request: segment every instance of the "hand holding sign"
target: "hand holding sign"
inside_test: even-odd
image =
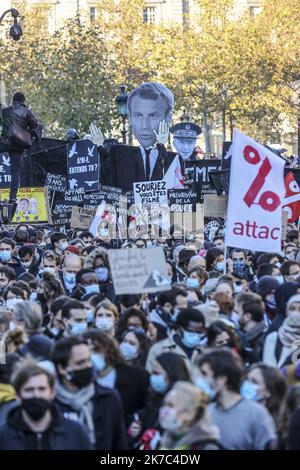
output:
[[[101,131],[97,126],[95,121],[90,124],[89,129],[93,143],[98,147],[103,146],[104,138],[104,137]]]
[[[154,129],[153,131],[156,137],[157,141],[158,144],[162,144],[164,145],[167,143],[169,134],[169,123],[164,120],[163,120],[161,121],[160,121],[159,125],[158,134]]]

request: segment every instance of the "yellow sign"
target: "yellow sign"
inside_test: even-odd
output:
[[[11,223],[31,222],[32,223],[48,223],[48,201],[47,188],[41,187],[39,188],[20,188],[18,192],[17,201],[18,204],[15,215]],[[0,201],[9,200],[9,189],[2,189],[0,192]]]

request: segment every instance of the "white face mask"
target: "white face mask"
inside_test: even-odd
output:
[[[112,318],[110,318],[98,317],[95,322],[96,328],[97,328],[105,332],[108,332],[112,330],[114,326],[114,322]]]
[[[43,270],[43,272],[47,272],[53,274],[55,274],[56,270],[55,267],[44,267]]]
[[[9,310],[13,310],[15,306],[19,303],[23,302],[23,300],[22,299],[12,298],[11,299],[7,299],[6,301],[6,305]]]
[[[175,408],[172,408],[168,406],[164,406],[160,408],[159,417],[159,421],[162,428],[170,432],[175,432],[179,430],[182,425],[181,421],[178,420],[177,415]]]

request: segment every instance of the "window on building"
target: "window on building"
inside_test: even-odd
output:
[[[260,13],[261,13],[262,9],[262,7],[258,6],[252,6],[248,9],[250,10],[250,15],[254,17]]]
[[[143,19],[144,23],[154,24],[156,21],[156,7],[145,7],[143,11]]]
[[[93,23],[96,19],[98,15],[98,12],[96,7],[90,7],[90,22]]]

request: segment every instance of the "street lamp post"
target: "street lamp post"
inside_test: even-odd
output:
[[[128,95],[126,92],[126,88],[123,84],[121,87],[120,85],[120,93],[116,98],[116,102],[118,110],[118,113],[122,120],[122,128],[121,132],[122,136],[122,140],[123,144],[126,144],[126,135],[127,131],[126,126],[126,121],[128,114],[128,108],[127,103],[128,99]]]
[[[12,16],[14,21],[12,26],[11,26],[9,34],[12,38],[13,40],[18,41],[19,41],[23,33],[20,25],[18,22],[18,17],[20,16],[19,11],[13,8],[7,10],[1,15],[0,20],[0,25],[4,18],[7,14],[11,13]]]

